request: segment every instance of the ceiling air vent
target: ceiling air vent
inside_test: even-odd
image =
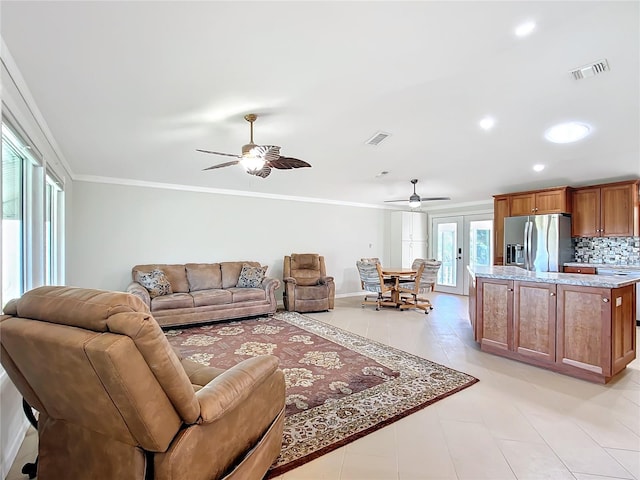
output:
[[[382,132],[380,131],[376,133],[364,143],[376,146],[378,145],[388,137],[391,135],[388,133]]]
[[[570,71],[571,75],[575,80],[579,80],[584,78],[591,77],[604,72],[610,70],[609,65],[606,59],[602,59],[593,63],[585,65],[576,69]]]

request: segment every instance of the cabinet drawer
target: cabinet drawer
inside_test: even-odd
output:
[[[587,267],[568,266],[564,266],[563,269],[564,273],[569,273],[590,274],[596,274],[596,269],[595,267],[591,267],[585,266]]]

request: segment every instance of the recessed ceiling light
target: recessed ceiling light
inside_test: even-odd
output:
[[[485,130],[490,130],[495,125],[495,121],[493,118],[489,117],[484,117],[479,123],[480,127]]]
[[[537,172],[541,172],[545,167],[545,165],[541,164],[537,164],[533,166],[533,170]]]
[[[589,134],[591,129],[589,125],[577,122],[568,122],[556,125],[548,129],[544,134],[545,138],[549,141],[555,143],[571,143],[583,139]]]
[[[515,31],[515,35],[519,37],[524,37],[530,34],[534,31],[536,26],[535,22],[531,21],[528,21],[516,27]]]

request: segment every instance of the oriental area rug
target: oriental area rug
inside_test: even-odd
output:
[[[286,413],[281,454],[271,467],[268,477],[274,477],[357,439],[473,384],[479,380],[469,375],[346,331],[297,313],[279,312],[273,316],[171,330],[165,332],[169,341],[185,357],[200,363],[221,368],[228,368],[249,357],[264,354],[272,354],[278,357],[286,379]]]

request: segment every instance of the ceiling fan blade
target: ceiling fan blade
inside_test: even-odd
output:
[[[235,154],[226,153],[220,152],[211,151],[200,149],[196,149],[196,151],[204,153],[220,155],[224,156],[228,156],[232,157],[241,158],[241,155]]]
[[[422,198],[421,201],[428,201],[445,200],[451,200],[451,198],[449,197],[424,197],[426,198]]]
[[[263,158],[265,162],[269,162],[273,160],[277,160],[280,156],[280,146],[264,145],[258,145],[253,149],[256,156]]]
[[[408,202],[408,199],[404,199],[400,200],[389,200],[385,201],[385,203],[389,203],[402,202]]]
[[[311,167],[311,165],[305,161],[290,157],[279,156],[276,160],[272,160],[268,161],[268,165],[273,168],[280,169],[290,169],[307,167]]]
[[[256,172],[247,171],[249,174],[263,178],[265,178],[269,176],[271,172],[271,168],[265,164],[262,169]]]
[[[229,166],[236,165],[241,161],[239,160],[233,160],[235,161],[226,162],[219,164],[203,169],[204,170],[210,170],[225,167]]]

